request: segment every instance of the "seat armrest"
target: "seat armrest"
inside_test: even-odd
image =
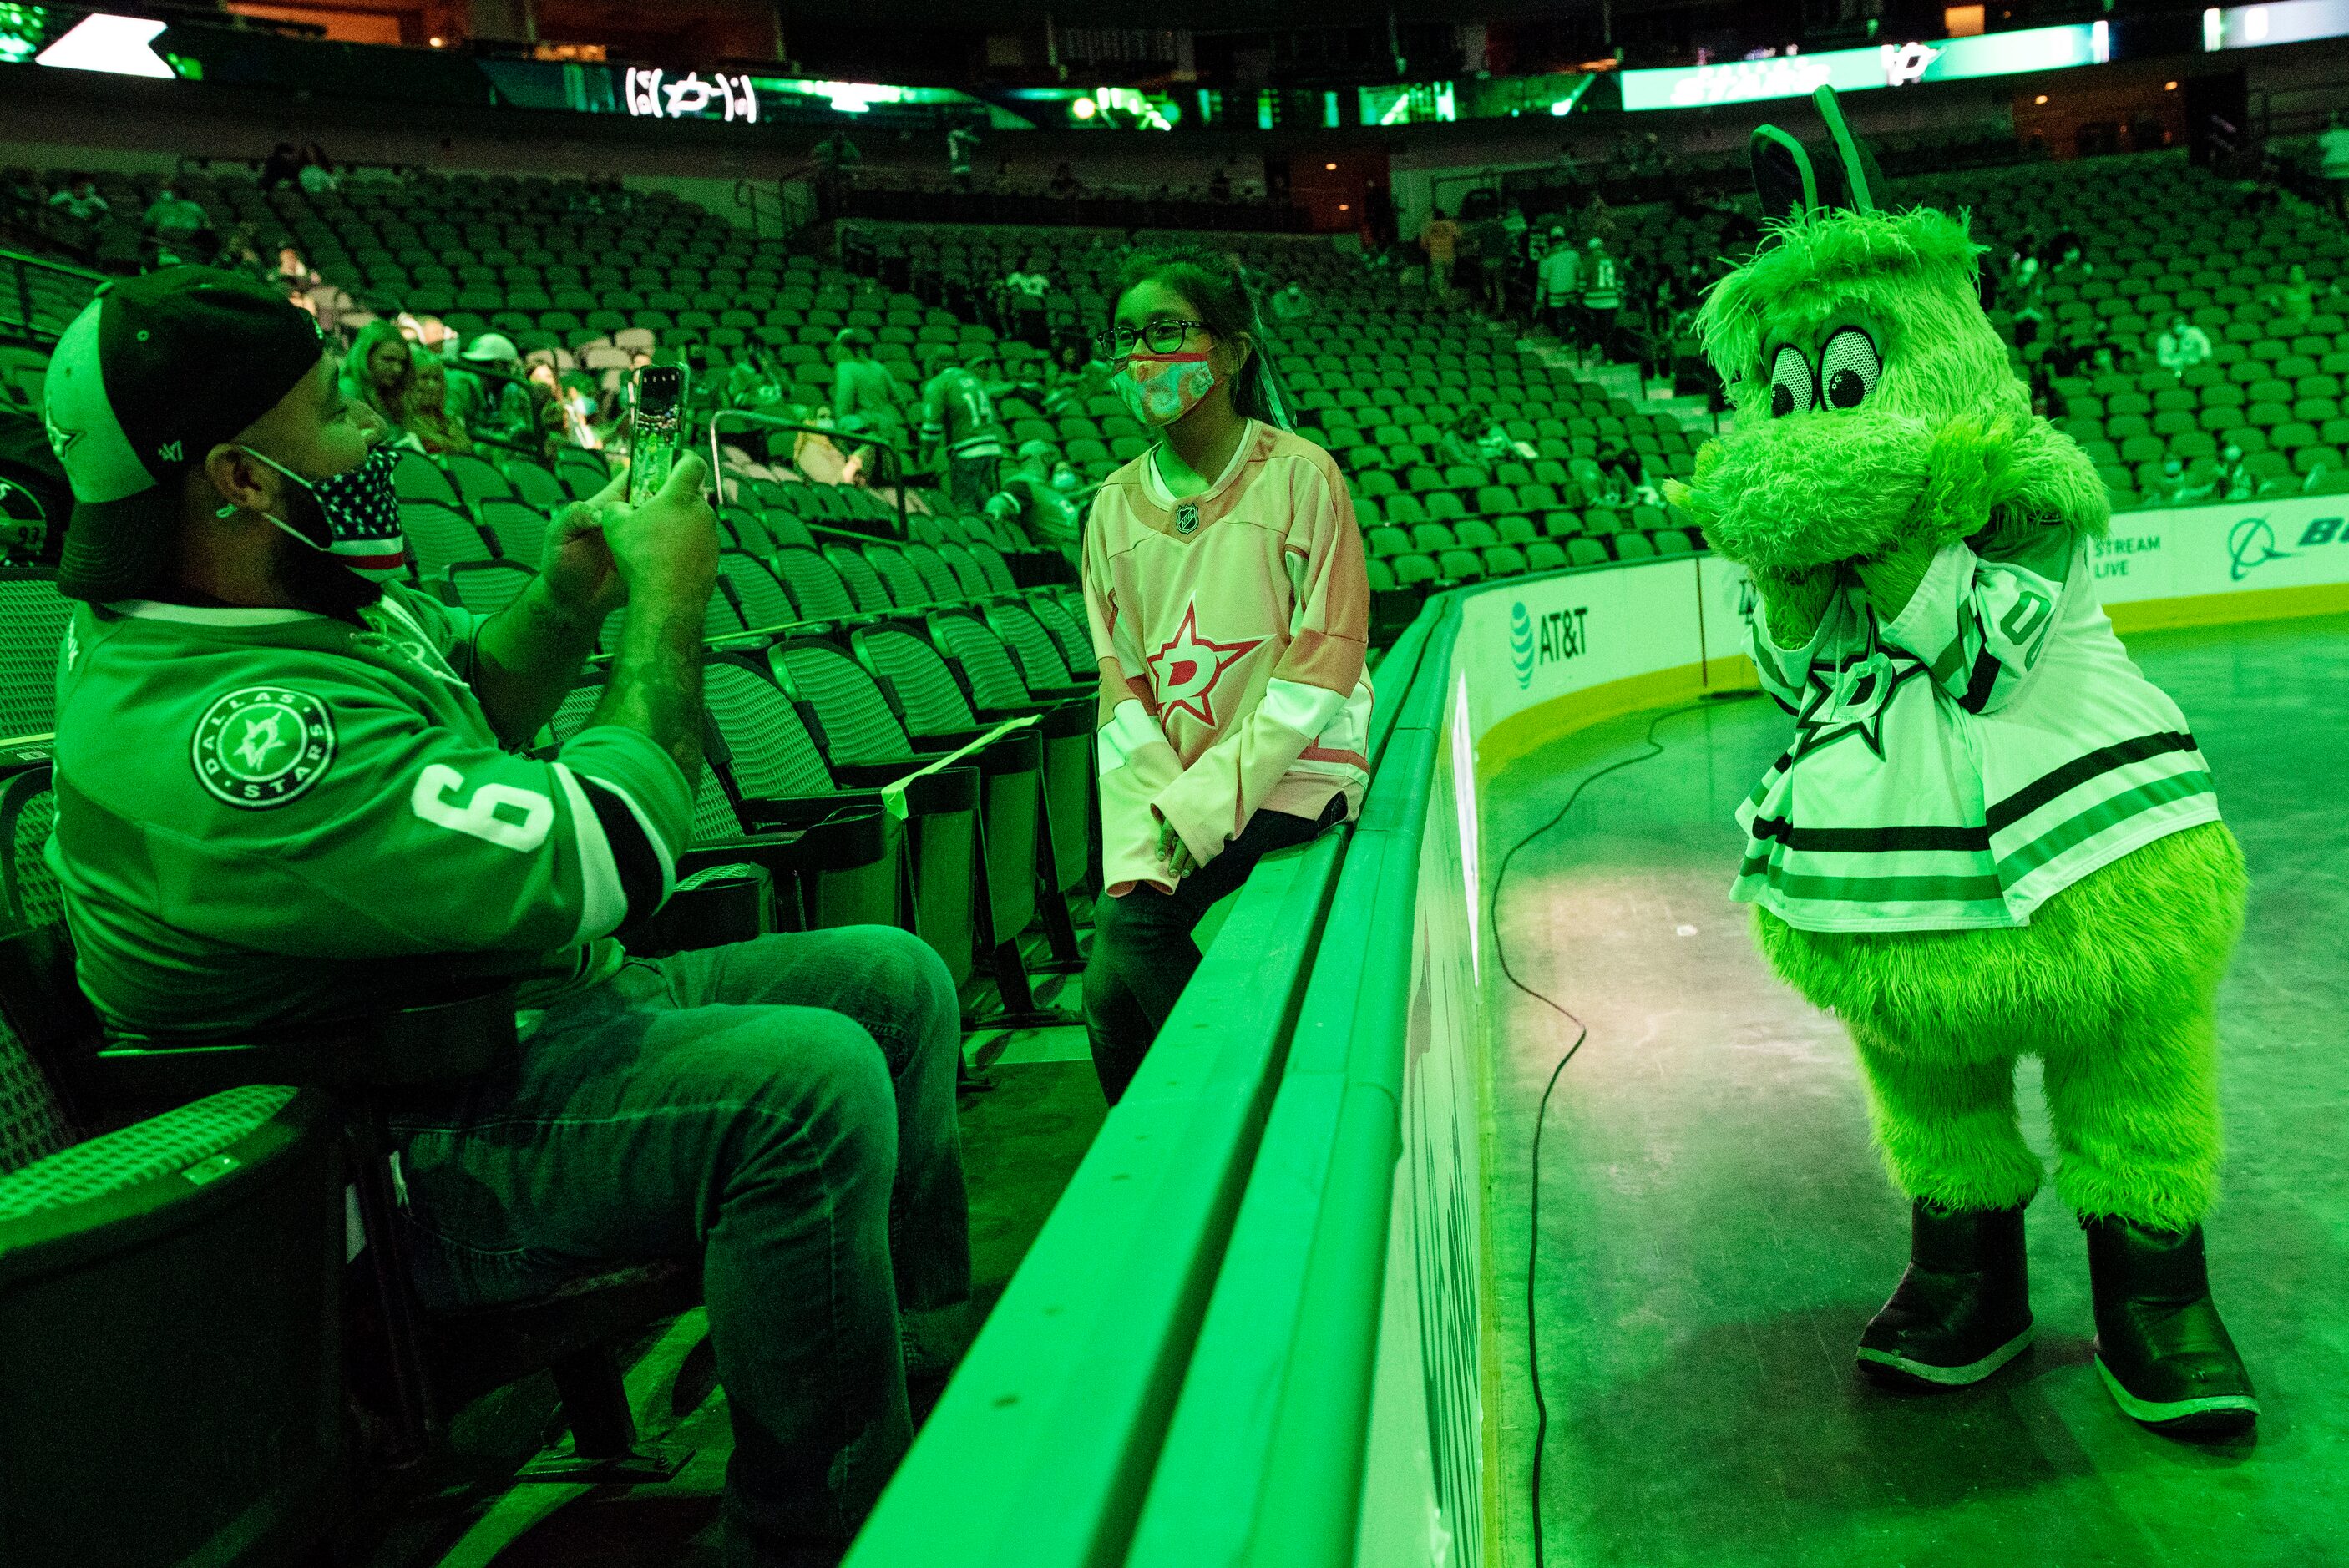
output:
[[[748,868],[751,873],[718,877],[696,885],[678,887],[656,913],[622,934],[631,954],[657,957],[678,952],[721,946],[754,938],[771,928],[767,915],[771,906],[773,878],[768,868],[752,863]],[[719,861],[717,864],[742,864],[738,857]]]
[[[905,792],[905,801],[910,813],[923,816],[975,810],[978,806],[979,769],[966,762],[936,769],[913,779]],[[832,771],[836,779],[862,789],[874,789],[910,776],[946,750],[899,762],[834,765]]]
[[[995,738],[969,758],[988,778],[1007,772],[1035,772],[1044,749],[1035,727],[1031,726]],[[913,743],[937,757],[987,736],[987,730],[950,730],[940,735],[916,735]],[[1019,718],[1023,712],[1017,709],[999,715],[999,718]]]
[[[214,1038],[108,1033],[98,1043],[90,1062],[93,1074],[109,1095],[142,1099],[191,1099],[248,1084],[286,1084],[337,1089],[449,1087],[505,1065],[519,1050],[515,986],[504,984],[451,992],[378,1013]]]
[[[761,830],[730,838],[696,842],[678,861],[679,873],[688,873],[721,864],[746,862],[760,865],[780,877],[800,872],[847,869],[874,863],[887,852],[884,811],[876,799],[866,797],[845,808],[833,800],[823,814],[785,812],[768,820],[760,808],[773,805],[797,808],[805,802],[744,800],[742,810]]]
[[[978,709],[978,717],[991,724],[1015,717],[1032,716],[1037,719],[1036,731],[1045,738],[1061,739],[1090,732],[1095,714],[1094,705],[1089,700],[1046,700],[1022,707]]]

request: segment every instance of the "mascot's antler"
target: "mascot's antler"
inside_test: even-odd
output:
[[[1797,138],[1773,125],[1759,126],[1752,135],[1749,150],[1754,181],[1766,220],[1782,220],[1831,208],[1863,213],[1877,211],[1873,194],[1882,181],[1870,153],[1849,129],[1833,88],[1822,84],[1813,94],[1836,156],[1834,163],[1822,169]]]

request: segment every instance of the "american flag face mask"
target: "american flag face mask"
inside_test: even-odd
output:
[[[313,549],[322,549],[360,577],[379,583],[404,579],[407,557],[393,477],[398,456],[391,448],[376,447],[358,466],[314,482],[250,448],[240,449],[309,490],[328,527],[329,542],[326,547],[279,518],[268,516],[273,524]]]

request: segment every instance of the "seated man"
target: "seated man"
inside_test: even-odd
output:
[[[1068,496],[1076,484],[1055,485],[1055,450],[1047,441],[1033,439],[1021,443],[1013,462],[1001,473],[1001,490],[985,504],[988,516],[1013,518],[1036,549],[1061,552],[1073,567],[1077,567],[1083,515]],[[1059,470],[1073,480],[1073,470],[1060,463]]]
[[[63,334],[46,382],[46,420],[76,495],[57,583],[78,600],[59,676],[53,845],[85,990],[112,1030],[228,1035],[396,1001],[417,980],[457,975],[517,982],[528,1036],[515,1067],[394,1116],[400,1206],[429,1307],[507,1302],[544,1293],[567,1276],[637,1260],[697,1257],[736,1439],[725,1500],[730,1557],[746,1565],[833,1560],[910,1441],[905,1356],[968,1296],[967,1214],[956,1125],[957,1001],[944,965],[912,935],[880,927],[780,935],[654,962],[630,957],[612,934],[661,904],[688,838],[701,758],[700,633],[718,551],[701,461],[685,456],[658,496],[631,511],[618,483],[551,523],[540,574],[508,610],[485,620],[403,586],[389,455],[355,422],[310,317],[232,273],[180,267],[115,284]],[[577,676],[605,616],[626,605],[607,689],[589,723],[549,761],[521,755]]]

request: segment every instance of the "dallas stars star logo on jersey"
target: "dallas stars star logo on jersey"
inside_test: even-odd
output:
[[[1171,709],[1181,709],[1213,729],[1218,724],[1212,708],[1212,694],[1225,670],[1266,640],[1260,637],[1235,643],[1217,643],[1199,635],[1195,626],[1195,603],[1186,603],[1185,613],[1174,636],[1145,659],[1153,673],[1162,716]]]
[[[210,793],[228,804],[243,809],[264,809],[284,804],[306,791],[333,762],[336,738],[326,706],[312,695],[289,688],[264,686],[242,688],[221,696],[209,707],[198,723],[191,745],[191,759],[198,779]]]
[[[1808,688],[1796,720],[1796,736],[1789,756],[1796,760],[1839,740],[1857,737],[1880,760],[1883,757],[1883,723],[1896,691],[1909,681],[1930,674],[1929,666],[1901,648],[1876,642],[1871,634],[1870,645],[1828,671],[1814,665],[1808,677]]]

